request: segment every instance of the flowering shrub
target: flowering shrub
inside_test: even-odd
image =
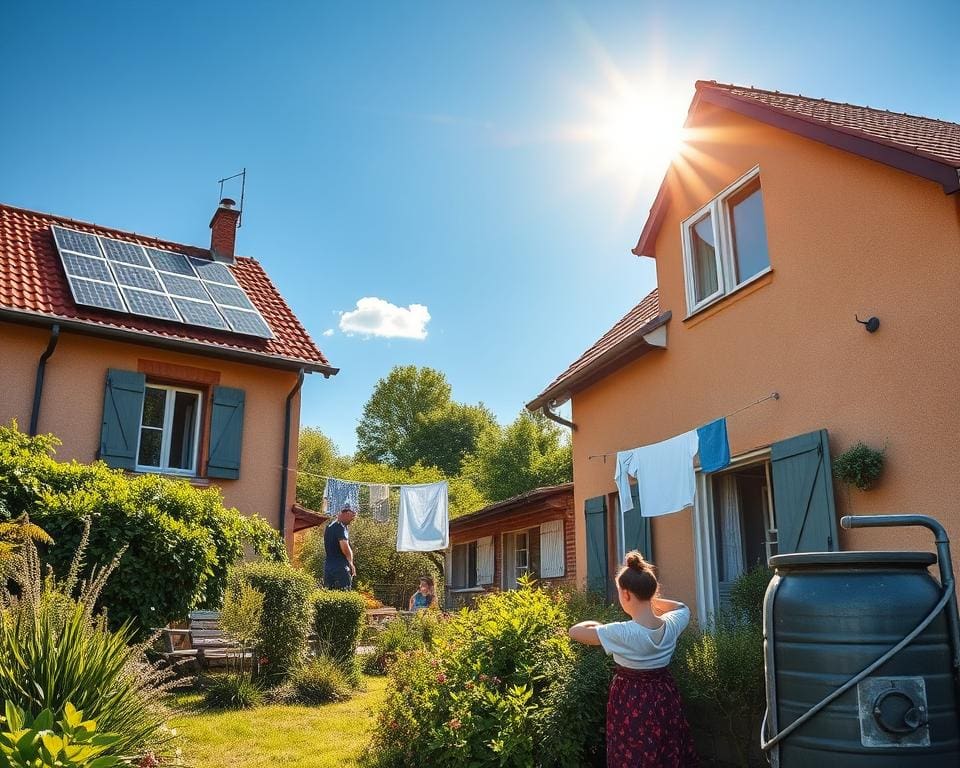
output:
[[[489,594],[479,599],[472,610],[463,610],[434,628],[431,646],[401,654],[391,669],[386,701],[379,715],[379,726],[364,757],[365,765],[381,768],[397,768],[412,764],[442,767],[463,765],[526,768],[533,766],[583,766],[581,743],[562,750],[549,749],[551,763],[544,762],[547,739],[558,731],[549,722],[550,710],[564,698],[559,686],[579,669],[579,659],[566,634],[569,618],[565,599],[526,583],[515,591]]]

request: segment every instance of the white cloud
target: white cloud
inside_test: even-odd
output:
[[[335,332],[333,328],[329,328],[322,332],[322,336],[327,337],[333,336]]]
[[[427,306],[420,304],[412,304],[405,308],[397,306],[383,299],[375,297],[363,297],[357,301],[356,309],[341,313],[339,324],[339,328],[346,333],[392,338],[408,338],[421,340],[426,338],[427,334],[426,326],[431,318]]]

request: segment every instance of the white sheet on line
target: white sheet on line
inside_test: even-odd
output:
[[[404,485],[400,487],[400,495],[397,540],[397,551],[435,551],[447,549],[449,542],[448,486],[447,480],[434,483],[415,485]]]

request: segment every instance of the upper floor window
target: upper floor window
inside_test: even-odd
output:
[[[197,461],[200,423],[201,392],[148,383],[145,388],[140,428],[136,468],[141,471],[155,471],[195,475],[197,471]]]
[[[770,266],[766,235],[759,168],[755,168],[682,223],[688,315],[731,293],[740,286],[769,270]]]

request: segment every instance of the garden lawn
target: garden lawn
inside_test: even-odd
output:
[[[181,735],[184,760],[188,765],[206,768],[257,768],[270,765],[281,765],[287,768],[347,768],[357,765],[356,759],[369,739],[369,732],[374,722],[373,711],[383,701],[387,677],[368,677],[366,691],[357,692],[351,700],[314,707],[270,705],[246,710],[213,712],[200,709],[200,696],[181,696],[179,702],[184,714],[175,718],[171,724]]]

